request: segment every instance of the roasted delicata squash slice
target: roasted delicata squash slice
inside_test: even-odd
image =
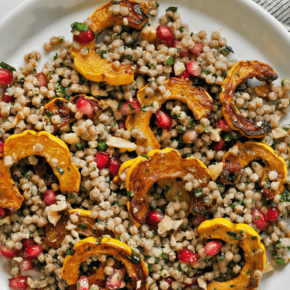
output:
[[[192,112],[195,119],[198,120],[208,116],[213,106],[213,100],[203,87],[194,87],[189,80],[176,78],[173,77],[167,80],[165,86],[166,90],[170,91],[171,95],[169,98],[164,98],[160,92],[155,93],[152,97],[146,97],[145,91],[149,84],[137,92],[137,97],[143,110],[140,113],[127,116],[125,125],[128,130],[137,129],[144,134],[146,138],[136,140],[137,145],[148,146],[152,149],[158,149],[161,147],[150,127],[150,120],[153,113],[143,109],[149,107],[153,102],[157,102],[160,108],[167,100],[179,100],[187,104],[187,105]]]
[[[84,56],[72,47],[71,52],[74,58],[74,64],[77,71],[89,80],[97,82],[106,82],[112,85],[124,85],[133,83],[134,79],[134,72],[129,64],[121,65],[117,70],[113,66],[113,62],[106,60],[96,53],[95,40],[86,44],[81,44],[81,47],[88,50],[88,54]],[[146,2],[137,2],[129,0],[123,0],[117,3],[112,1],[96,9],[90,17],[89,17],[87,22],[91,23],[88,27],[96,34],[100,34],[105,29],[117,25],[124,25],[124,18],[127,18],[128,22],[127,26],[139,30],[147,23],[148,19],[147,15],[148,9]],[[115,4],[120,5],[128,8],[129,14],[125,16],[120,14],[116,15],[113,14],[112,9]]]
[[[90,107],[85,109],[91,113],[82,115],[84,119],[96,119],[103,110],[98,100],[97,101],[94,97],[90,97],[84,94],[80,94],[76,96],[70,101],[63,98],[56,98],[44,106],[43,112],[50,120],[52,116],[56,115],[60,116],[60,120],[61,120],[59,124],[54,124],[54,132],[58,131],[62,127],[67,124],[75,121],[76,119],[73,112],[69,109],[69,103],[75,104],[78,110],[78,104],[82,102],[87,102],[86,106]]]
[[[245,143],[236,143],[236,148],[227,152],[223,159],[223,170],[220,176],[220,181],[225,185],[238,183],[241,177],[243,167],[244,168],[251,162],[255,160],[262,160],[265,164],[263,175],[261,179],[261,184],[263,187],[263,193],[267,200],[269,200],[275,197],[275,195],[280,194],[283,190],[287,175],[287,166],[283,158],[279,157],[271,147],[265,144],[257,142],[250,141]],[[270,171],[275,171],[279,174],[276,182],[279,182],[279,188],[276,190],[272,189],[270,184],[267,179]],[[236,155],[232,152],[237,152]]]
[[[220,218],[216,218],[212,220],[204,221],[198,228],[198,232],[201,237],[207,239],[220,239],[232,245],[237,245],[241,247],[244,252],[245,260],[245,264],[240,273],[236,278],[223,282],[213,281],[208,284],[207,289],[210,290],[227,290],[238,289],[240,290],[253,289],[257,288],[260,280],[255,278],[255,271],[264,271],[266,264],[266,257],[264,245],[261,243],[259,235],[253,228],[245,224],[234,224],[226,219]]]
[[[71,162],[69,150],[65,143],[58,138],[44,131],[38,132],[27,130],[23,132],[24,133],[11,135],[5,142],[3,153],[3,158],[0,162],[0,207],[7,208],[15,212],[22,204],[23,198],[18,189],[11,176],[10,168],[23,158],[30,156],[36,155],[44,157],[50,165],[55,175],[59,181],[60,190],[63,192],[79,192],[80,181],[81,177],[79,172],[75,165]],[[56,166],[52,159],[58,160],[58,165]],[[10,165],[4,165],[8,163]]]
[[[75,229],[80,235],[87,237],[94,237],[98,238],[107,235],[113,237],[115,236],[113,232],[107,229],[105,229],[102,231],[95,228],[96,223],[95,219],[91,218],[92,211],[88,210],[78,209],[74,209],[68,212],[65,212],[55,226],[51,223],[47,223],[46,228],[46,234],[43,240],[47,245],[53,248],[59,248],[66,235],[69,235],[71,231],[66,229],[70,217],[73,213],[78,216],[78,223]]]
[[[71,111],[68,106],[69,101],[63,98],[56,98],[44,106],[44,107],[43,113],[50,121],[52,116],[56,115],[60,116],[60,123],[58,124],[54,124],[54,133],[60,129],[63,126],[75,120],[74,115]]]
[[[65,280],[68,285],[73,285],[77,283],[79,276],[79,270],[80,264],[90,257],[104,254],[113,256],[118,257],[118,260],[122,262],[126,269],[127,273],[131,279],[130,284],[130,288],[144,290],[148,288],[147,280],[149,273],[147,268],[144,262],[138,254],[133,251],[128,245],[118,240],[106,237],[102,238],[95,238],[91,237],[82,240],[76,243],[73,248],[74,252],[72,255],[66,256],[62,269],[61,277]]]
[[[249,138],[260,138],[266,135],[272,128],[270,124],[264,120],[260,121],[256,123],[253,121],[246,118],[240,113],[235,105],[234,98],[234,93],[237,86],[242,82],[250,78],[256,77],[258,80],[263,81],[270,83],[278,78],[278,76],[271,66],[256,60],[250,61],[241,61],[236,63],[229,71],[226,78],[222,84],[220,96],[220,100],[223,105],[222,109],[224,118],[231,129],[239,131],[245,136]]]
[[[128,204],[128,210],[131,217],[135,224],[138,226],[145,223],[150,212],[149,206],[147,205],[146,198],[147,193],[154,183],[164,179],[173,179],[182,178],[189,173],[193,175],[195,179],[199,180],[201,189],[209,182],[209,172],[204,164],[199,159],[192,157],[182,159],[180,155],[176,150],[170,148],[166,148],[162,150],[152,150],[148,152],[146,157],[141,156],[123,163],[119,171],[119,179],[127,169],[126,182],[126,188],[131,196],[131,200]],[[193,191],[189,193],[193,196]]]

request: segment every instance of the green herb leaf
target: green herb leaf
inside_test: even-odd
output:
[[[108,147],[108,145],[104,142],[102,141],[97,144],[97,149],[100,151],[106,151]]]
[[[71,24],[71,26],[73,30],[82,31],[87,31],[89,29],[88,26],[82,23],[78,22],[75,22]]]
[[[201,197],[203,195],[202,190],[200,187],[199,189],[195,189],[194,192],[194,196],[197,197]]]
[[[168,11],[177,12],[177,7],[170,6],[172,7],[169,7],[165,10]]]
[[[107,52],[107,50],[102,50],[100,54],[100,56],[103,60],[104,57],[104,54],[108,53]]]
[[[11,71],[12,72],[17,70],[13,67],[4,62],[1,62],[0,65],[1,67],[7,69]]]
[[[77,143],[76,146],[80,151],[83,147],[84,146],[80,143]]]
[[[149,160],[150,159],[148,155],[144,154],[142,154],[142,158],[143,157]]]
[[[166,185],[166,188],[164,190],[165,192],[169,192],[172,188],[171,186]]]
[[[81,223],[82,224],[78,224],[78,227],[84,230],[88,228],[87,227],[85,224]]]
[[[167,59],[167,64],[169,65],[173,65],[174,63],[173,59],[170,57]]]
[[[280,258],[276,258],[275,262],[276,260],[276,264],[281,265],[285,265],[285,260],[284,260]]]
[[[64,169],[57,167],[56,168],[57,170],[60,175],[63,175],[65,171]]]

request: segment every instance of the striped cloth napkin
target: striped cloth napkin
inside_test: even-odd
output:
[[[289,32],[290,32],[290,0],[252,0],[261,6],[271,14],[284,25]]]

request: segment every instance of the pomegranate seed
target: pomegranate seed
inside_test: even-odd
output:
[[[133,99],[131,102],[129,101],[126,102],[121,106],[120,111],[123,115],[127,115],[136,114],[140,112],[141,110],[141,106],[138,100],[137,99]]]
[[[38,73],[37,76],[36,76],[39,83],[39,88],[43,86],[47,86],[48,82],[48,80],[46,76],[41,73]]]
[[[187,70],[189,74],[195,76],[199,76],[201,72],[201,68],[198,63],[197,61],[193,60],[191,60],[187,65]]]
[[[180,75],[176,76],[177,78],[186,79],[190,78],[190,77],[189,73],[185,70],[186,71],[183,71]]]
[[[225,144],[225,141],[223,140],[215,144],[213,148],[215,151],[219,151],[222,150]]]
[[[21,272],[23,272],[33,270],[34,266],[33,265],[33,261],[29,259],[25,259],[21,261],[19,265]]]
[[[0,218],[2,219],[9,215],[9,211],[7,209],[3,208],[0,207]],[[2,150],[1,154],[3,152]]]
[[[0,139],[0,153],[3,153],[4,145],[4,141],[1,137]]]
[[[201,216],[194,216],[193,221],[192,219],[192,223],[194,227],[198,227],[201,223],[207,219],[205,216],[199,215]]]
[[[81,276],[78,281],[77,284],[77,289],[80,290],[89,290],[90,288],[89,282],[87,277],[85,276]]]
[[[168,277],[163,280],[168,283],[170,286],[173,282],[173,279],[170,277]]]
[[[2,100],[6,103],[14,103],[15,101],[15,100],[14,96],[12,96],[5,94],[5,90],[3,90],[2,95]]]
[[[120,288],[121,286],[123,275],[123,273],[121,269],[116,270],[115,268],[112,273],[107,279],[106,283],[105,288],[112,290],[114,290]]]
[[[195,57],[197,57],[202,53],[203,49],[203,44],[198,42],[198,43],[195,44],[190,50],[191,54]]]
[[[20,276],[10,279],[9,283],[9,287],[13,290],[26,290],[28,288],[27,279],[29,277],[23,276]]]
[[[36,243],[32,240],[28,239],[24,239],[20,242],[22,242],[23,248],[25,248],[29,246],[36,245]]]
[[[169,129],[172,125],[172,120],[170,116],[166,113],[161,110],[159,110],[155,113],[156,121],[157,124],[160,128],[165,129]]]
[[[76,102],[76,108],[83,114],[87,115],[91,115],[94,111],[95,109],[91,102],[84,97],[82,96],[78,98]]]
[[[18,254],[17,250],[11,249],[8,247],[4,245],[1,245],[0,248],[0,252],[1,256],[7,259],[12,259],[18,256]]]
[[[270,207],[269,208],[266,214],[266,219],[271,222],[273,222],[277,220],[279,218],[280,214],[279,209],[278,211],[277,207],[272,206]]]
[[[172,47],[177,48],[180,56],[181,57],[187,56],[189,52],[188,47],[186,47],[183,45],[182,44],[180,41],[176,40],[174,40],[172,44]]]
[[[218,121],[217,119],[216,126],[216,127],[222,129],[222,131],[227,132],[232,132],[232,130],[224,119],[219,119]]]
[[[125,127],[125,123],[122,121],[118,121],[118,128],[121,129],[127,129]]]
[[[4,86],[6,86],[10,84],[12,82],[13,78],[13,73],[9,70],[5,68],[0,68],[0,84]]]
[[[154,226],[157,226],[161,221],[164,217],[164,214],[160,211],[155,210],[151,211],[147,219],[147,223]]]
[[[38,245],[33,245],[26,247],[24,250],[24,257],[30,259],[36,259],[43,251],[42,246]]]
[[[100,170],[108,167],[110,162],[111,157],[109,153],[104,151],[105,152],[97,152],[95,156],[95,161],[97,164],[97,168]]]
[[[119,169],[121,165],[121,161],[118,158],[112,157],[109,164],[108,169],[109,167],[109,173],[110,171],[109,175],[112,176],[116,176],[114,175],[118,174]]]
[[[198,254],[186,248],[182,249],[178,252],[178,259],[182,261],[183,263],[190,264],[194,264],[198,262]]]
[[[205,245],[204,250],[206,255],[212,257],[210,256],[214,256],[217,255],[220,251],[222,247],[222,243],[220,241],[216,241],[214,240],[209,242]]]
[[[266,229],[267,225],[266,217],[265,217],[264,213],[259,210],[255,208],[256,209],[252,209],[251,213],[252,217],[252,221],[255,226],[261,231]]]
[[[46,190],[44,194],[44,199],[46,206],[48,206],[52,205],[56,203],[56,193],[52,190]]]
[[[174,38],[174,34],[173,30],[169,27],[165,25],[159,25],[157,28],[156,33],[157,37],[157,41],[163,44],[169,44],[169,45],[173,42]]]
[[[86,31],[80,31],[80,34],[78,35],[74,35],[74,37],[75,41],[76,41],[82,44],[85,43],[89,43],[94,40],[95,37],[93,32],[90,28]]]
[[[198,136],[198,135],[195,130],[191,129],[193,130],[189,130],[184,133],[182,137],[182,138],[184,142],[184,143],[188,143],[192,144],[193,143],[197,140]]]
[[[184,286],[186,287],[190,287],[197,284],[197,277],[193,277],[190,279],[192,279],[191,283],[185,283]]]

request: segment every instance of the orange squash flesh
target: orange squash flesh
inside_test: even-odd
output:
[[[53,115],[57,115],[60,116],[61,122],[58,124],[54,124],[54,133],[58,131],[61,127],[75,120],[74,115],[70,110],[68,106],[69,101],[63,98],[56,98],[44,106],[44,110],[43,112],[47,117],[49,120]]]
[[[179,100],[187,104],[187,105],[192,112],[195,119],[198,120],[208,116],[213,106],[213,101],[209,94],[202,87],[194,87],[189,80],[176,78],[173,77],[167,80],[165,85],[167,90],[171,92],[171,96],[165,99],[160,92],[156,92],[152,97],[145,97],[145,91],[149,84],[137,92],[137,97],[141,107],[149,107],[153,102],[157,102],[160,108],[166,101],[173,100]],[[145,135],[147,139],[143,140],[137,139],[136,141],[137,145],[148,146],[152,149],[158,149],[161,147],[150,127],[150,120],[153,113],[149,111],[142,111],[140,113],[127,116],[125,125],[128,130],[137,129]]]
[[[182,159],[178,152],[172,149],[165,149],[163,150],[153,150],[148,152],[149,159],[140,156],[136,158],[136,162],[130,167],[127,173],[126,184],[127,189],[130,193],[131,191],[132,199],[128,204],[128,210],[130,215],[137,226],[140,226],[140,224],[145,223],[150,212],[149,208],[146,201],[146,194],[153,185],[153,184],[159,180],[171,178],[171,179],[182,178],[187,174],[190,173],[194,176],[194,178],[200,181],[200,187],[204,187],[209,181],[209,173],[205,165],[196,158],[191,157],[184,159]]]
[[[65,212],[55,226],[49,222],[46,226],[46,234],[43,240],[47,245],[53,248],[59,248],[66,235],[69,235],[71,231],[65,229],[68,224],[69,218],[70,215],[75,214],[78,216],[78,225],[75,230],[82,236],[89,237],[94,237],[98,238],[107,235],[113,237],[115,236],[113,232],[107,229],[102,231],[95,228],[96,220],[90,217],[91,211],[87,210],[77,209],[73,209],[67,214]]]
[[[253,121],[246,118],[240,113],[235,105],[234,98],[234,93],[237,86],[242,82],[250,78],[256,77],[258,80],[263,81],[270,83],[278,78],[276,72],[268,65],[259,61],[254,60],[250,61],[241,61],[235,64],[229,71],[221,87],[220,100],[223,105],[222,109],[224,118],[231,129],[239,131],[245,136],[249,138],[260,138],[266,135],[273,128],[270,124],[264,120],[257,123]]]
[[[88,258],[97,255],[102,255],[104,254],[118,257],[119,260],[123,263],[130,278],[130,282],[132,289],[137,289],[137,282],[141,280],[141,285],[138,285],[138,289],[143,290],[147,289],[148,270],[144,262],[140,257],[136,260],[134,256],[136,257],[136,255],[128,245],[120,241],[110,238],[94,238],[90,237],[85,239],[78,242],[74,245],[74,251],[73,255],[66,256],[62,269],[61,275],[68,285],[73,285],[77,283],[79,275],[79,270],[80,264]]]
[[[44,108],[43,113],[50,119],[53,115],[57,115],[60,116],[61,122],[58,124],[54,124],[54,133],[58,131],[61,127],[69,123],[76,121],[76,118],[74,117],[74,113],[72,113],[68,106],[69,102],[75,104],[80,97],[82,97],[89,101],[94,107],[94,112],[90,115],[83,115],[84,120],[85,119],[96,119],[102,111],[103,110],[98,100],[93,97],[90,97],[84,94],[80,94],[78,95],[77,95],[69,101],[63,98],[56,98],[44,106]]]
[[[102,58],[96,53],[95,46],[95,40],[87,44],[81,44],[81,48],[88,48],[88,54],[84,56],[78,51],[72,48],[71,52],[74,57],[74,64],[77,71],[91,81],[100,82],[106,82],[112,85],[125,85],[133,83],[134,79],[134,72],[129,64],[121,65],[118,69],[114,69],[112,62]],[[132,28],[140,30],[145,25],[148,20],[146,13],[148,12],[148,8],[146,2],[138,2],[126,0],[122,0],[119,4],[128,8],[129,12],[128,16],[122,16],[121,14],[113,15],[111,9],[114,4],[112,1],[96,9],[88,19],[92,23],[88,26],[97,34],[100,34],[104,29],[118,25],[124,25],[124,18],[128,19],[128,26]]]
[[[242,169],[246,167],[249,163],[255,160],[263,160],[266,165],[264,171],[263,178],[262,176],[261,184],[263,187],[263,193],[267,200],[273,199],[276,195],[282,192],[284,188],[284,183],[287,177],[287,166],[283,158],[279,157],[272,148],[265,144],[251,141],[251,142],[242,143],[238,143],[234,146],[238,146],[238,151],[240,152],[236,156],[229,151],[226,154],[223,159],[224,166],[220,177],[221,181],[224,185],[236,183],[240,180],[242,173]],[[278,177],[275,181],[279,182],[279,190],[274,190],[267,186],[266,180],[270,171],[275,171],[278,173]]]
[[[12,165],[6,167],[4,164],[5,157],[9,156],[13,158],[13,164],[15,164],[22,159],[26,157],[36,155],[44,157],[51,166],[54,173],[58,179],[60,184],[60,190],[63,192],[79,192],[80,181],[81,177],[79,172],[75,165],[71,162],[69,150],[64,142],[58,138],[44,131],[36,133],[36,132],[29,130],[22,132],[24,133],[11,135],[5,142],[3,153],[3,160],[0,160],[0,207],[7,208],[13,211],[15,211],[21,206],[23,199],[18,189],[11,176],[10,169]],[[52,158],[58,159],[58,165],[54,167],[51,163]],[[43,147],[39,151],[37,147]]]

